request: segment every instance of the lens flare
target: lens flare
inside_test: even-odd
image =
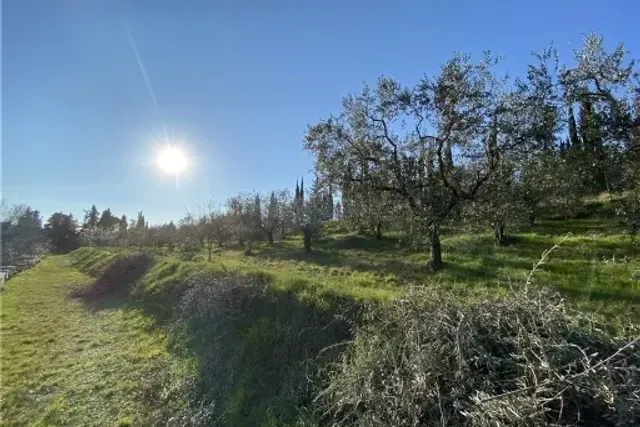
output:
[[[168,146],[163,148],[158,152],[157,161],[158,168],[164,172],[170,174],[178,174],[186,169],[188,163],[185,154],[178,148]]]

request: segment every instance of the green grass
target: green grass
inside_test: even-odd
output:
[[[2,388],[1,426],[92,426],[137,425],[135,421],[144,416],[147,409],[144,402],[132,396],[140,389],[140,381],[151,367],[167,361],[166,336],[153,326],[151,319],[140,310],[117,308],[117,304],[99,311],[90,311],[79,301],[70,299],[68,295],[70,284],[88,281],[88,277],[71,267],[68,256],[50,256],[31,270],[20,274],[8,281],[0,299],[2,306],[1,338]]]
[[[300,239],[293,237],[272,247],[262,244],[255,246],[253,256],[244,255],[242,248],[227,248],[214,252],[213,261],[179,261],[174,253],[164,256],[145,279],[147,288],[160,292],[165,287],[182,280],[197,271],[230,271],[265,274],[272,279],[275,288],[295,291],[302,299],[323,303],[328,297],[338,295],[360,300],[388,300],[402,293],[408,284],[426,285],[437,282],[473,295],[491,292],[503,292],[513,286],[522,286],[533,267],[540,259],[543,253],[571,233],[540,267],[533,277],[535,284],[554,286],[577,305],[590,310],[598,310],[607,316],[617,316],[623,319],[631,315],[637,316],[640,299],[640,245],[632,243],[628,235],[613,221],[602,219],[586,219],[562,221],[544,221],[532,229],[509,234],[508,244],[502,247],[494,247],[491,234],[483,230],[461,230],[445,232],[442,238],[445,265],[441,272],[433,273],[428,269],[429,253],[427,248],[410,248],[391,236],[379,241],[369,237],[350,234],[335,234],[324,237],[317,242],[311,255],[304,253]]]
[[[8,281],[2,297],[2,342],[3,392],[1,425],[22,426],[66,425],[73,426],[146,425],[147,415],[157,409],[158,400],[135,397],[143,387],[142,380],[158,363],[178,375],[187,369],[202,375],[211,347],[179,349],[165,332],[178,299],[173,293],[176,285],[199,272],[224,272],[263,276],[269,280],[271,293],[260,301],[240,326],[229,350],[238,354],[237,381],[222,404],[237,425],[259,425],[275,413],[269,406],[274,388],[265,382],[267,372],[291,371],[287,363],[305,364],[298,340],[319,325],[313,323],[344,301],[388,301],[403,293],[408,285],[444,284],[472,298],[524,285],[525,279],[542,254],[571,232],[534,275],[535,285],[555,285],[574,305],[600,314],[614,324],[640,318],[640,250],[614,221],[603,219],[544,221],[531,230],[509,233],[509,245],[495,248],[487,230],[448,230],[442,237],[445,266],[435,274],[428,269],[429,249],[409,247],[390,234],[381,241],[348,233],[326,235],[315,243],[313,253],[305,254],[298,236],[272,246],[258,244],[250,257],[239,248],[216,249],[212,262],[180,260],[180,252],[155,251],[161,254],[134,289],[134,297],[109,300],[93,310],[68,296],[71,284],[88,281],[88,275],[96,276],[123,253],[137,250],[83,248],[68,256],[53,256]],[[201,342],[207,344],[207,331],[202,331]]]

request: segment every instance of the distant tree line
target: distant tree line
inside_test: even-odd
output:
[[[62,253],[73,250],[80,246],[113,247],[151,247],[173,249],[178,245],[188,249],[208,248],[209,259],[214,246],[225,246],[233,243],[245,247],[249,253],[255,243],[263,241],[271,245],[291,234],[303,235],[305,249],[310,252],[312,239],[316,237],[323,223],[332,219],[334,215],[334,203],[332,193],[315,183],[305,197],[304,180],[296,185],[294,196],[287,190],[279,190],[264,194],[243,192],[229,199],[223,204],[209,203],[192,208],[188,214],[176,223],[172,221],[164,224],[150,225],[142,212],[138,212],[137,217],[128,220],[126,215],[117,216],[108,208],[101,211],[94,205],[84,212],[83,221],[79,222],[73,215],[60,212],[54,213],[43,226],[39,213],[26,206],[12,208],[21,214],[13,214],[13,219],[3,224],[3,229],[8,228],[11,221],[20,227],[14,230],[25,236],[32,234],[42,242],[46,241],[53,252]]]

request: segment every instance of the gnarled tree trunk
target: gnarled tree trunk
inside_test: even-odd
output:
[[[431,259],[430,266],[432,270],[437,271],[442,268],[442,252],[440,240],[439,235],[439,226],[431,226],[429,231],[431,247]]]
[[[504,242],[504,231],[505,227],[503,223],[496,223],[498,224],[494,224],[494,242],[495,246],[501,246]]]
[[[304,247],[306,252],[309,253],[311,252],[311,231],[310,227],[306,226],[303,229],[303,237]]]

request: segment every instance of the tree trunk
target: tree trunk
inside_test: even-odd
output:
[[[529,214],[529,223],[530,227],[533,227],[535,224],[536,217],[534,212],[532,211],[530,211]]]
[[[375,235],[377,240],[381,240],[382,238],[382,223],[379,221],[376,225],[375,231]]]
[[[311,252],[311,230],[307,227],[306,226],[303,230],[304,246],[306,252],[309,253]]]
[[[437,271],[442,268],[442,252],[441,245],[439,237],[439,227],[433,225],[430,230],[431,252],[431,259],[430,266],[432,270]]]
[[[266,231],[268,239],[268,242],[269,246],[273,246],[274,244],[274,232],[271,230],[267,230],[269,231]]]
[[[212,260],[212,251],[213,241],[208,241],[208,261],[211,262]]]
[[[504,228],[505,228],[504,224],[495,224],[494,227],[495,238],[494,242],[495,246],[500,246],[503,244],[504,240]]]

